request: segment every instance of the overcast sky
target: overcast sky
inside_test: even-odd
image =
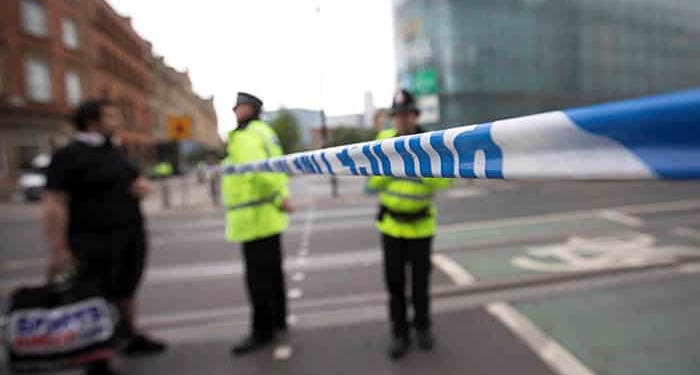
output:
[[[163,55],[171,66],[179,70],[188,69],[196,92],[204,96],[214,95],[219,122],[220,133],[224,134],[234,126],[231,108],[237,91],[249,91],[259,95],[266,102],[266,109],[276,109],[281,106],[292,107],[318,108],[320,104],[320,83],[323,76],[323,102],[328,114],[361,113],[364,107],[364,91],[372,91],[377,105],[384,106],[390,101],[395,85],[395,62],[392,29],[391,0],[178,0],[107,0],[120,14],[131,16],[137,32],[152,43],[156,54]],[[316,11],[316,4],[320,4],[320,19]]]

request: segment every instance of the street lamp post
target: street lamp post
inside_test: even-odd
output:
[[[319,64],[319,91],[321,131],[321,148],[324,148],[328,146],[328,133],[326,117],[324,106],[323,74],[322,65],[321,66],[323,48],[321,36],[322,29],[320,5],[316,5],[316,11],[318,18],[318,34],[319,38],[318,42],[319,46],[318,50],[319,54],[318,60]],[[338,185],[336,176],[332,175],[330,176],[331,190],[331,194],[334,198],[338,197]]]

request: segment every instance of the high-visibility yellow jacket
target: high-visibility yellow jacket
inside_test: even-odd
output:
[[[437,211],[433,203],[434,194],[439,190],[448,188],[451,180],[443,178],[400,178],[384,176],[373,176],[368,179],[368,188],[379,192],[380,204],[391,212],[380,213],[377,224],[378,230],[387,235],[398,238],[411,239],[425,238],[433,236],[436,230],[436,217]],[[383,139],[395,137],[398,133],[393,128],[381,132],[376,139]],[[401,214],[411,215],[421,212],[425,213],[425,216],[416,220],[407,220],[398,216]],[[392,213],[397,214],[392,217]]]
[[[288,182],[288,176],[283,173],[259,172],[247,172],[240,174],[227,174],[222,177],[222,198],[227,211],[226,239],[230,242],[246,242],[271,236],[280,233],[288,227],[288,215],[280,209],[281,201],[289,195]],[[223,165],[237,164],[256,161],[279,156],[283,153],[276,134],[270,126],[259,120],[252,120],[244,126],[229,133],[228,142],[228,157],[223,161]]]
[[[173,173],[173,169],[172,165],[168,162],[159,162],[154,168],[154,170],[157,176],[162,178],[171,176]]]

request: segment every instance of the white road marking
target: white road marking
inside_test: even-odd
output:
[[[300,248],[298,251],[298,256],[303,257],[308,256],[309,252],[308,248]]]
[[[298,299],[302,297],[303,296],[303,292],[301,288],[293,288],[288,291],[288,298],[291,299]]]
[[[278,361],[288,360],[292,356],[293,352],[292,347],[289,345],[281,345],[276,347],[273,354],[273,358]]]
[[[680,211],[686,211],[700,208],[700,199],[688,199],[690,200],[685,200],[654,203],[631,205],[612,208],[627,213],[634,214],[655,213],[659,212]]]
[[[463,188],[461,189],[450,189],[443,195],[450,198],[464,198],[487,195],[487,193],[484,189],[470,188]]]
[[[292,281],[296,282],[300,282],[304,280],[305,278],[305,274],[302,272],[296,272],[291,276]]]
[[[489,313],[498,319],[537,354],[551,369],[561,375],[595,375],[595,373],[578,360],[574,355],[569,352],[553,339],[541,330],[533,323],[513,307],[505,303],[491,303],[485,308]]]
[[[533,323],[509,304],[499,302],[486,305],[486,311],[500,321],[524,343],[528,346],[551,368],[560,375],[596,375],[574,356],[541,330]],[[433,264],[447,274],[456,285],[473,284],[476,278],[455,261],[443,254],[435,254],[432,258]]]
[[[452,258],[440,253],[432,254],[431,260],[434,265],[450,277],[451,280],[457,285],[461,286],[474,283],[475,278],[456,262]]]
[[[680,273],[689,274],[700,273],[700,265],[699,263],[696,263],[692,264],[684,264],[679,266],[678,268],[678,272]]]
[[[645,225],[642,219],[638,217],[618,211],[609,209],[605,209],[600,211],[600,215],[604,218],[624,225],[635,227],[639,227]]]
[[[675,234],[692,239],[700,239],[700,231],[696,229],[685,227],[677,227],[679,228],[675,228],[672,232]]]
[[[44,267],[48,260],[44,256],[39,258],[31,258],[10,260],[3,262],[3,268],[11,271],[16,271],[26,269],[37,268]]]
[[[297,324],[298,322],[298,316],[294,315],[288,315],[287,318],[287,323],[289,326],[293,326]]]

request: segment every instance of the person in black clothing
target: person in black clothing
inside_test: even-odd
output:
[[[165,349],[165,345],[140,334],[135,327],[135,306],[134,297],[144,269],[146,257],[146,235],[139,200],[149,193],[150,187],[148,182],[113,143],[114,134],[121,124],[121,117],[118,109],[108,101],[96,100],[82,103],[74,112],[74,122],[77,129],[73,142],[55,153],[47,172],[46,191],[43,198],[44,218],[49,245],[48,277],[52,279],[75,265],[77,277],[99,281],[106,298],[115,301],[121,311],[123,325],[119,329],[125,345],[120,350],[127,355],[139,355],[159,353]],[[114,374],[105,360],[88,365],[87,374]]]

